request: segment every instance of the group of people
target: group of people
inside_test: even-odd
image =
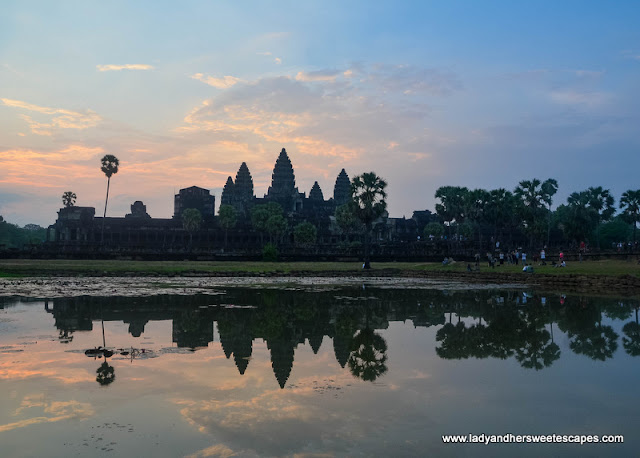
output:
[[[504,265],[505,261],[509,264],[514,265],[521,265],[525,267],[535,264],[542,265],[542,266],[547,265],[547,261],[546,246],[539,253],[534,253],[529,261],[529,258],[527,252],[521,249],[512,250],[506,253],[502,251],[496,254],[489,252],[486,253],[486,259],[489,267],[495,268],[496,264]],[[566,262],[562,250],[559,254],[559,261],[556,263],[555,261],[551,261],[552,267],[566,267]],[[481,255],[476,252],[475,259],[475,266],[477,271],[479,268]]]

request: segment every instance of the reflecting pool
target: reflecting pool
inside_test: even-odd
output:
[[[428,456],[541,456],[633,456],[638,454],[640,358],[639,302],[633,299],[553,294],[520,289],[492,290],[428,289],[389,284],[331,285],[326,282],[321,285],[219,286],[201,294],[177,294],[169,287],[164,294],[125,297],[87,296],[42,298],[0,297],[0,438],[3,456]],[[442,435],[625,435],[623,444],[444,444]]]

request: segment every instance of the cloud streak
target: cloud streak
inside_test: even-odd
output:
[[[192,74],[191,78],[202,82],[216,88],[221,89],[226,89],[231,87],[241,81],[240,79],[232,76],[225,76],[218,78],[210,76],[206,76],[201,73],[197,73],[193,75]]]
[[[146,64],[131,64],[117,65],[110,64],[106,65],[96,65],[97,70],[100,72],[114,71],[131,70],[153,70],[154,68],[153,66]]]
[[[51,136],[54,129],[85,129],[94,127],[100,123],[102,119],[98,114],[91,110],[87,110],[84,112],[71,111],[66,109],[45,107],[18,100],[4,98],[0,98],[0,101],[6,106],[25,110],[43,115],[51,116],[44,122],[34,120],[32,116],[23,114],[19,116],[28,123],[32,133],[39,135]]]

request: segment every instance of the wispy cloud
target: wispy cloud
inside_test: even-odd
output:
[[[604,92],[581,92],[574,90],[566,90],[562,91],[552,91],[550,94],[550,99],[556,103],[568,105],[579,106],[594,107],[602,105],[611,99],[611,95]]]
[[[225,76],[218,78],[210,76],[206,76],[201,73],[197,73],[193,75],[192,74],[191,78],[197,80],[214,87],[221,89],[226,89],[231,87],[241,81],[241,79],[231,76]]]
[[[78,112],[65,109],[45,107],[18,100],[0,98],[0,101],[6,106],[12,107],[50,116],[45,122],[34,120],[31,116],[23,114],[20,117],[25,120],[34,134],[41,135],[51,136],[54,129],[58,128],[63,129],[84,129],[94,127],[102,121],[102,118],[96,113],[90,110],[83,112]]]
[[[321,81],[325,82],[330,81],[334,81],[342,72],[334,70],[322,70],[318,71],[306,72],[302,71],[298,72],[295,79],[298,81],[309,82],[314,82]]]
[[[108,65],[96,65],[96,68],[101,72],[111,71],[132,70],[151,70],[155,68],[151,65],[143,64],[132,64],[116,65],[110,64]]]

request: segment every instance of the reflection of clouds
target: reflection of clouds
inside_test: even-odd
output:
[[[368,430],[375,428],[372,421],[359,419],[356,423],[349,406],[332,397],[341,391],[328,390],[325,396],[317,384],[328,384],[344,388],[354,380],[349,374],[343,373],[329,377],[310,376],[298,379],[284,390],[278,389],[262,391],[247,399],[247,389],[219,392],[216,386],[217,398],[204,401],[185,399],[174,399],[174,403],[182,407],[180,412],[186,421],[203,433],[211,434],[236,451],[235,443],[246,449],[236,453],[244,455],[253,453],[281,455],[288,453],[321,450],[325,441],[331,441],[333,450],[346,450],[352,442],[366,436]],[[228,455],[204,455],[205,451],[213,453],[232,452],[228,447],[219,444],[193,456],[232,456]]]
[[[61,352],[55,352],[39,351],[39,344],[34,346],[28,351],[21,351],[13,360],[0,358],[0,380],[5,381],[14,381],[41,378],[45,380],[45,383],[54,382],[58,382],[67,385],[71,385],[86,382],[94,382],[95,376],[84,368],[76,366],[78,361]],[[13,347],[20,348],[20,344]]]
[[[46,378],[68,384],[75,384],[89,381],[93,381],[95,377],[83,369],[74,368],[73,371],[65,372],[60,368],[58,361],[9,361],[0,363],[0,380],[23,380],[31,378],[40,377]],[[38,354],[32,357],[37,358]]]
[[[237,455],[230,448],[222,444],[217,444],[209,447],[187,456],[187,458],[213,457],[218,457],[225,458]]]
[[[0,425],[0,432],[4,432],[40,423],[48,423],[71,419],[85,419],[95,414],[92,404],[80,402],[74,400],[68,401],[50,401],[46,400],[44,394],[24,396],[20,407],[14,413],[15,417],[28,411],[32,413],[32,409],[40,409],[44,415],[33,417],[2,425]]]

